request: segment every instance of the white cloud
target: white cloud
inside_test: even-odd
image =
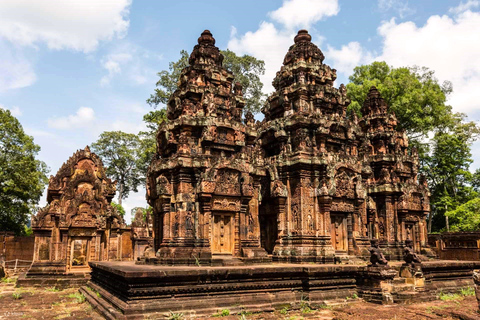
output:
[[[413,22],[396,23],[395,19],[382,23],[378,29],[379,34],[383,37],[383,54],[376,60],[383,60],[396,67],[417,65],[427,67],[434,71],[441,82],[448,80],[452,82],[454,91],[448,101],[456,111],[471,113],[480,109],[480,103],[478,99],[478,87],[480,87],[480,39],[478,31],[480,27],[480,13],[471,11],[466,7],[465,11],[457,13],[454,17],[434,15],[430,17],[423,26],[418,26]]]
[[[362,64],[366,64],[370,63],[373,59],[372,54],[364,49],[362,47],[359,42],[351,42],[346,45],[343,45],[340,49],[336,49],[328,45],[325,54],[326,58],[325,62],[331,66],[336,69],[338,74],[342,74],[345,79],[350,75],[355,67]]]
[[[0,92],[29,86],[36,81],[36,76],[31,64],[23,55],[21,51],[6,44],[6,42],[0,39]]]
[[[409,8],[408,1],[402,0],[378,0],[378,6],[380,10],[385,12],[389,11],[393,11],[397,13],[402,19],[409,15],[415,13],[415,10],[410,7]]]
[[[277,30],[273,24],[268,22],[262,22],[258,30],[254,32],[247,32],[244,36],[230,38],[227,47],[239,55],[248,54],[253,56],[258,59],[264,60],[265,64],[265,74],[260,78],[264,85],[263,92],[268,93],[274,90],[271,83],[274,78],[277,71],[279,71],[282,65],[284,57],[290,45],[292,46],[295,33],[293,32],[282,30]]]
[[[273,20],[282,24],[288,29],[299,28],[308,28],[313,24],[326,17],[337,15],[340,9],[338,4],[338,0],[284,0],[282,6],[278,9],[268,14]]]
[[[132,55],[128,53],[117,53],[113,54],[109,54],[102,62],[102,65],[109,73],[103,77],[100,82],[102,86],[109,84],[114,75],[121,73],[121,65],[126,63],[132,60]]]
[[[0,4],[0,36],[18,45],[34,46],[39,43],[46,43],[50,49],[70,49],[87,52],[95,50],[100,41],[123,37],[127,31],[129,24],[128,17],[131,0],[72,0],[68,1],[62,0],[37,1],[23,0],[2,0]]]
[[[70,115],[65,117],[61,117],[51,118],[47,120],[48,126],[52,128],[59,129],[73,129],[81,127],[90,126],[95,119],[95,114],[93,108],[84,107],[80,107],[74,115]]]
[[[123,42],[114,48],[111,53],[103,57],[101,61],[102,67],[109,72],[101,78],[100,83],[102,86],[109,85],[115,76],[122,74],[131,84],[140,85],[147,83],[153,83],[156,72],[146,65],[148,61],[161,59],[161,56],[153,54],[147,50],[141,47],[128,42]]]
[[[22,112],[18,106],[9,107],[3,106],[5,105],[0,104],[0,108],[5,110],[9,110],[13,116],[17,118],[21,116],[22,114]]]
[[[274,89],[271,84],[277,72],[282,66],[284,57],[292,43],[296,33],[295,27],[299,28],[309,28],[315,23],[324,18],[335,15],[339,12],[338,0],[285,0],[280,8],[267,14],[273,20],[280,23],[280,27],[276,27],[273,22],[262,21],[256,31],[251,31],[247,32],[243,35],[237,35],[237,29],[233,26],[231,27],[230,38],[227,47],[239,55],[248,54],[265,62],[265,74],[259,78],[264,85],[263,92],[267,94],[271,93]],[[317,34],[310,33],[314,39],[314,43],[320,45],[324,38]]]
[[[451,8],[450,7],[449,12],[455,14],[459,14],[466,11],[480,6],[480,1],[476,0],[468,0],[466,3],[462,2],[456,7]]]

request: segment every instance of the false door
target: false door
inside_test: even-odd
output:
[[[332,245],[336,251],[347,251],[347,247],[348,241],[347,236],[346,219],[345,215],[339,215],[331,214],[331,231]]]
[[[71,266],[74,267],[83,267],[88,266],[88,262],[89,250],[88,241],[87,239],[79,238],[73,238],[71,244]]]
[[[214,214],[213,217],[212,247],[212,254],[233,254],[234,242],[234,218],[232,214]]]

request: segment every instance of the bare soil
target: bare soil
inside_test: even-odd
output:
[[[52,288],[15,288],[15,282],[6,283],[4,279],[0,284],[0,319],[6,319],[10,320],[19,319],[83,319],[99,320],[104,318],[94,311],[88,303],[83,300],[77,289],[73,288],[59,291]]]
[[[294,309],[287,307],[274,312],[254,313],[247,312],[243,315],[226,315],[229,310],[219,310],[218,314],[202,318],[213,320],[217,319],[228,320],[246,319],[257,320],[263,319],[268,320],[284,319],[289,320],[311,319],[338,320],[410,320],[431,319],[480,320],[480,315],[477,302],[474,296],[464,297],[460,296],[452,300],[446,301],[439,300],[423,303],[404,305],[378,305],[364,302],[359,299],[353,300],[349,304],[337,306],[327,306],[321,309],[313,310],[306,305]],[[83,301],[82,297],[75,288],[58,291],[52,288],[15,288],[15,282],[2,282],[0,284],[0,319],[85,319],[99,320],[104,318],[96,313],[87,302]],[[192,319],[186,317],[182,319]]]

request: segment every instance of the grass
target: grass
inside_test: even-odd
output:
[[[22,294],[18,292],[16,292],[12,294],[13,299],[16,299],[17,300],[22,298]]]
[[[312,308],[311,310],[310,305],[308,299],[303,296],[302,295],[300,305],[300,309],[302,313],[308,313],[312,312]]]
[[[179,320],[183,319],[184,316],[183,313],[176,313],[170,312],[170,314],[168,316],[168,320]]]
[[[439,297],[440,300],[445,301],[453,301],[457,300],[462,299],[467,296],[473,296],[475,295],[475,291],[473,287],[467,287],[460,289],[458,292],[454,293],[448,293],[440,292]]]
[[[3,279],[2,277],[0,281],[3,283],[14,283],[17,281],[15,280],[17,279],[13,278],[4,277]]]
[[[290,309],[290,307],[288,306],[283,307],[279,312],[281,313],[279,314],[286,315]]]
[[[222,311],[217,313],[211,316],[216,317],[222,317],[229,316],[230,314],[230,310],[228,309],[223,309]]]
[[[58,288],[54,287],[49,287],[45,289],[45,291],[50,292],[59,292],[60,290]]]
[[[475,289],[472,287],[465,287],[467,288],[463,288],[460,290],[460,294],[464,296],[475,296]]]
[[[70,294],[66,297],[73,299],[75,299],[77,303],[79,303],[80,304],[85,302],[85,296],[82,294],[78,292]]]

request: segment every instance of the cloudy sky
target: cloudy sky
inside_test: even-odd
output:
[[[454,91],[449,100],[455,111],[466,112],[472,120],[480,119],[480,0],[455,1],[427,0],[420,1],[394,0],[289,0],[195,1],[65,0],[1,0],[0,5],[0,107],[11,110],[42,149],[39,156],[50,167],[52,175],[76,150],[94,142],[102,131],[119,130],[135,133],[144,128],[141,117],[151,109],[145,102],[157,82],[156,72],[167,69],[169,61],[177,60],[181,49],[191,50],[201,32],[207,28],[213,33],[218,47],[231,50],[239,54],[250,54],[266,62],[266,73],[263,79],[266,94],[272,91],[271,82],[298,29],[306,27],[326,56],[325,63],[338,70],[337,86],[346,82],[355,66],[383,60],[396,67],[417,65],[432,68],[440,81],[452,80]],[[132,207],[146,205],[143,188],[137,195],[132,193],[124,203],[128,213]],[[475,157],[480,157],[480,143],[475,143],[473,152]],[[472,167],[480,168],[480,159]]]

